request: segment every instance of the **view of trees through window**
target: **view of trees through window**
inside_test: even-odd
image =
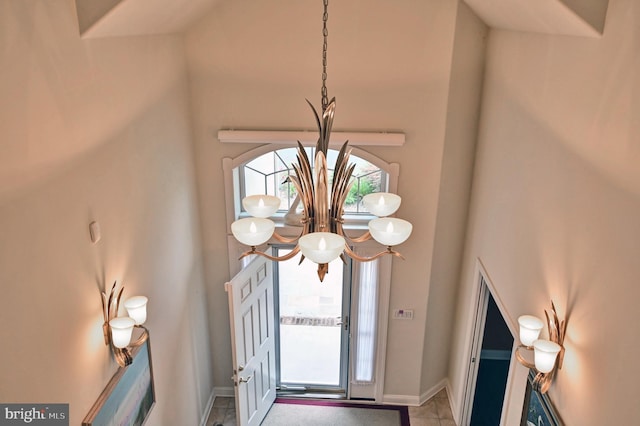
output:
[[[285,148],[264,154],[240,166],[241,192],[241,197],[260,194],[277,195],[281,200],[280,211],[287,211],[293,203],[296,197],[296,187],[286,178],[295,173],[291,164],[297,161],[297,150],[293,148]],[[370,193],[386,191],[386,172],[368,161],[351,154],[350,160],[355,166],[352,178],[353,184],[345,203],[345,212],[352,214],[364,213],[361,201],[363,196]],[[327,156],[327,162],[330,167],[334,164],[339,151],[329,149]],[[313,168],[314,164],[315,148],[305,148]],[[329,168],[329,179],[332,180],[333,170]]]

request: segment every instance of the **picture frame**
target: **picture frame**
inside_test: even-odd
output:
[[[156,401],[151,357],[150,342],[148,338],[144,343],[132,349],[132,364],[126,367],[120,367],[111,379],[83,421],[81,426],[109,426],[113,425],[140,426],[144,425]]]
[[[535,377],[535,373],[531,370],[528,377],[521,421],[521,426],[565,426],[547,394],[543,394],[533,389],[533,381]]]

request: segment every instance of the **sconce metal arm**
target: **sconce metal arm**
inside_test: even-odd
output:
[[[525,349],[531,351],[534,349],[532,347],[521,344],[516,349],[516,350],[515,354],[517,359],[521,364],[530,369],[535,369],[535,364],[531,363],[524,358],[520,353],[520,349]]]

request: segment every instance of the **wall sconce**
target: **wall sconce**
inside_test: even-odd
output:
[[[524,315],[518,318],[519,328],[520,344],[516,350],[516,357],[520,363],[529,368],[537,371],[533,384],[534,389],[544,394],[549,388],[557,370],[562,367],[564,352],[563,341],[564,341],[566,325],[564,320],[559,321],[554,304],[551,302],[552,309],[550,314],[545,309],[545,315],[547,322],[549,336],[549,340],[539,339],[540,333],[544,325],[542,320],[534,316],[528,315]],[[520,352],[521,348],[529,351],[533,351],[534,363],[527,361]]]
[[[125,367],[131,364],[132,360],[131,352],[129,348],[139,346],[147,340],[149,335],[147,329],[142,325],[146,320],[146,307],[148,299],[143,296],[135,296],[128,299],[124,302],[124,306],[128,313],[128,316],[118,316],[120,299],[124,290],[124,286],[116,293],[116,284],[115,281],[108,297],[106,293],[102,291],[102,302],[104,319],[103,330],[105,344],[110,346],[116,360],[121,367]],[[142,330],[141,334],[133,343],[131,340],[134,328],[138,328]]]

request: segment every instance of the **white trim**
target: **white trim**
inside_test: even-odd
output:
[[[426,391],[420,394],[419,403],[421,405],[432,398],[443,389],[447,389],[447,394],[449,394],[448,390],[449,382],[447,378],[444,378],[435,385]]]
[[[216,397],[235,397],[234,387],[215,387],[214,389],[214,393]]]
[[[449,405],[451,409],[454,421],[456,425],[461,425],[460,413],[460,409],[457,405],[452,392],[451,383],[447,378],[446,385],[446,389]]]
[[[521,366],[515,357],[515,353],[518,343],[518,327],[509,314],[480,258],[477,258],[473,278],[474,284],[469,308],[471,312],[475,312],[478,299],[482,288],[479,284],[483,280],[497,307],[514,339],[514,343],[511,351],[509,372],[508,372],[500,424],[506,426],[520,423],[528,370]],[[456,424],[461,424],[464,420],[465,401],[467,390],[469,363],[472,355],[474,330],[477,315],[473,314],[469,316],[467,323],[464,353],[466,354],[464,367],[467,372],[461,379],[463,391],[457,403],[450,398],[450,403]]]
[[[201,416],[200,426],[206,426],[206,423],[210,415],[216,395],[215,388],[212,391],[207,403],[202,418]]]
[[[464,366],[465,372],[462,399],[458,416],[461,424],[469,423],[471,418],[481,352],[482,342],[486,320],[486,316],[490,291],[487,284],[486,274],[478,258],[476,265],[476,269],[474,275],[474,282],[472,304],[470,308],[471,315],[469,321],[470,328],[467,339],[466,361]]]
[[[402,395],[384,394],[382,404],[395,405],[420,406],[420,397],[415,395]]]
[[[318,137],[318,131],[283,131],[253,130],[219,130],[217,134],[218,140],[223,143],[264,143],[296,146],[298,141],[304,145],[316,144]],[[345,141],[349,141],[350,145],[365,146],[403,146],[405,141],[405,134],[393,132],[332,132],[330,138],[330,147],[341,146]]]
[[[378,321],[377,340],[376,369],[375,378],[376,382],[375,401],[381,404],[384,400],[385,370],[386,366],[387,342],[390,298],[391,278],[392,261],[389,256],[385,256],[380,260],[379,267],[379,286]]]

